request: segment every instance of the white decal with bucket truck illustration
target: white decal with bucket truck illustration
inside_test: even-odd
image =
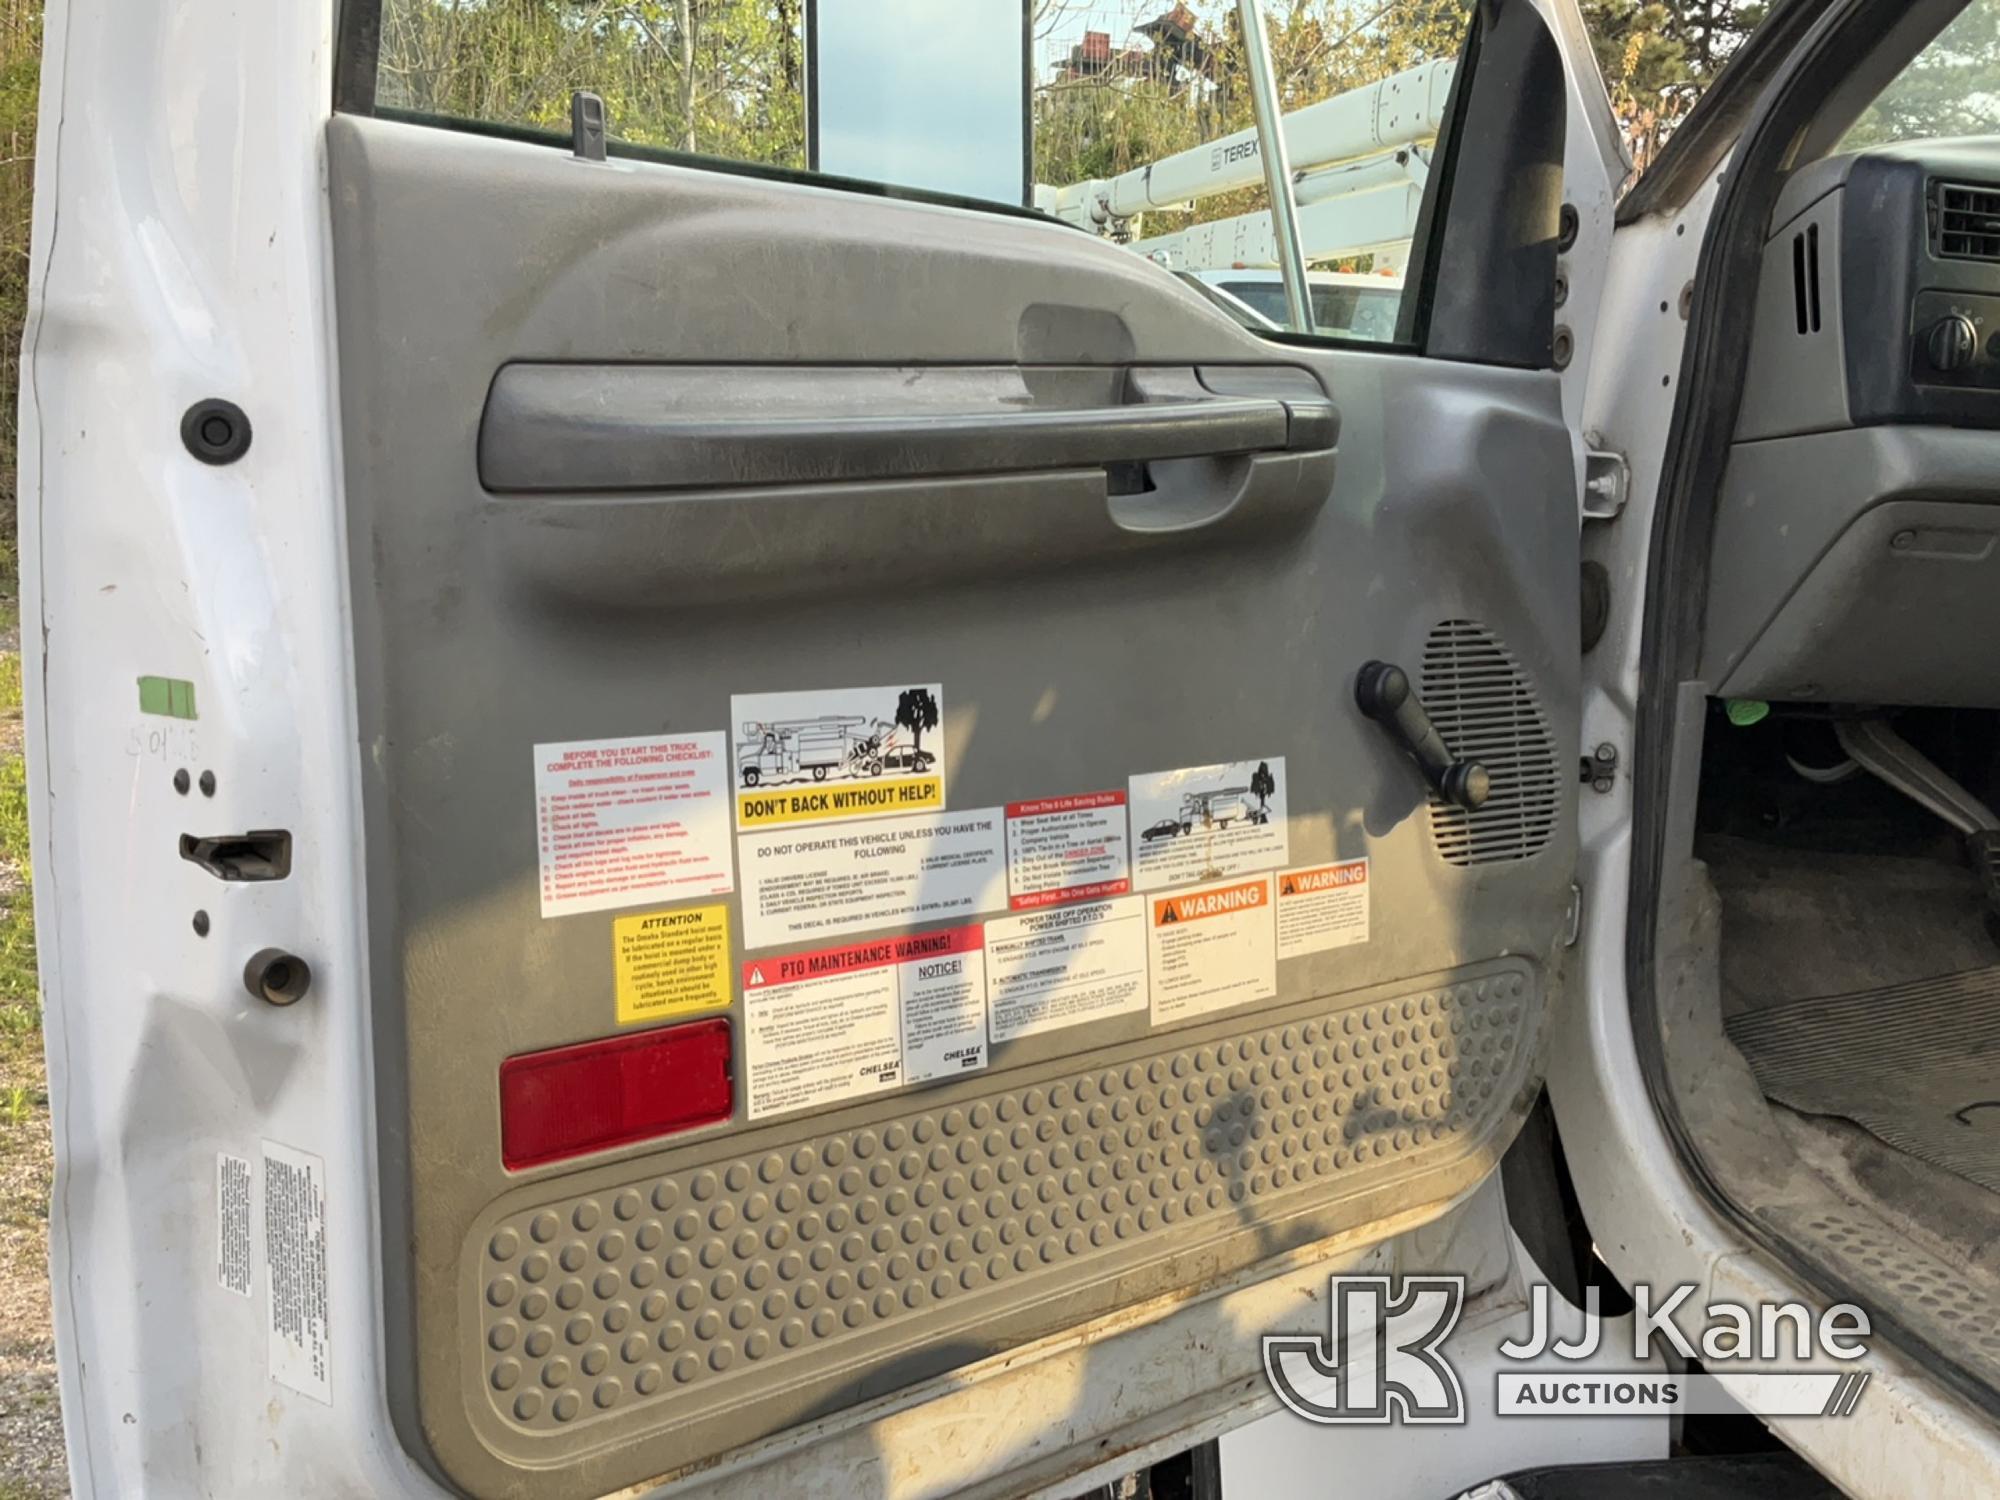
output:
[[[1144,892],[1274,868],[1286,863],[1288,847],[1285,760],[1280,756],[1180,769],[1129,778],[1129,804],[1133,888]]]
[[[941,751],[942,687],[933,684],[734,695],[731,700],[737,823],[741,831],[789,824],[938,810],[946,805]]]

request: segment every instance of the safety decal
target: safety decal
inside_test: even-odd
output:
[[[731,698],[737,827],[745,830],[935,810],[946,807],[942,742],[943,691],[935,685],[815,690],[737,695]]]
[[[1290,958],[1368,942],[1370,911],[1369,860],[1361,859],[1282,871],[1276,877],[1276,929],[1278,958]]]
[[[269,1372],[273,1379],[324,1404],[332,1404],[330,1361],[332,1334],[329,1312],[327,1176],[319,1156],[264,1139],[262,1147],[264,1256],[267,1294]]]
[[[745,947],[755,949],[869,930],[965,917],[1006,908],[1006,873],[1002,809],[990,808],[957,813],[934,813],[847,826],[810,827],[749,833],[739,836]]]
[[[727,893],[732,890],[726,734],[710,732],[535,745],[534,749],[541,915],[545,918]]]
[[[1202,766],[1132,777],[1129,784],[1134,888],[1145,891],[1276,868],[1286,862],[1288,849],[1286,768],[1282,756]]]
[[[732,999],[728,915],[725,905],[709,905],[617,917],[612,924],[616,1017],[620,1025],[669,1019],[728,1006]]]
[[[254,1208],[254,1180],[252,1164],[247,1158],[220,1151],[216,1156],[217,1258],[217,1282],[223,1289],[245,1298],[254,1296],[252,1223]]]
[[[1147,951],[1143,902],[1135,896],[1108,901],[1036,911],[988,921],[986,931],[990,1037],[996,1043],[1146,1009]]]
[[[748,959],[741,964],[749,1118],[753,1119],[820,1106],[897,1086],[975,1071],[986,1066],[986,970],[982,928],[976,925],[844,946]]]
[[[1270,877],[1216,884],[1147,899],[1151,1014],[1154,1024],[1164,1024],[1258,1000],[1271,999],[1276,993],[1276,958]]]
[[[1130,892],[1126,818],[1127,794],[1123,791],[1108,791],[1012,803],[1005,808],[1009,904],[1013,910],[1029,910],[1077,900],[1100,900]]]

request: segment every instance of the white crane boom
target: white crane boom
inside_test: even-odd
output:
[[[1440,58],[1284,115],[1285,139],[1292,165],[1303,174],[1334,164],[1393,153],[1395,149],[1434,139],[1440,128],[1455,67],[1454,61]],[[1107,179],[1094,179],[1055,189],[1037,187],[1037,205],[1065,221],[1100,230],[1149,210],[1183,206],[1206,196],[1256,185],[1264,179],[1255,128],[1247,128]]]
[[[1414,236],[1429,164],[1428,152],[1411,145],[1373,158],[1302,175],[1295,188],[1302,252],[1309,261],[1368,253],[1395,258]],[[1130,247],[1173,270],[1277,266],[1277,248],[1270,212],[1256,211],[1137,241]]]

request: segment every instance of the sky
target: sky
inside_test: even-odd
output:
[[[933,18],[932,0],[819,0],[819,168],[829,172],[1013,203],[1024,201],[1023,166],[1026,148],[1019,61],[1020,13],[1000,0],[965,7],[960,21],[948,28],[924,24]],[[899,39],[893,48],[882,44],[890,34]]]

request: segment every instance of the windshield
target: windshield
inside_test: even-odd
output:
[[[1991,133],[2000,119],[2000,0],[1975,0],[1892,80],[1842,139],[1841,149],[1850,151],[1907,141]]]

